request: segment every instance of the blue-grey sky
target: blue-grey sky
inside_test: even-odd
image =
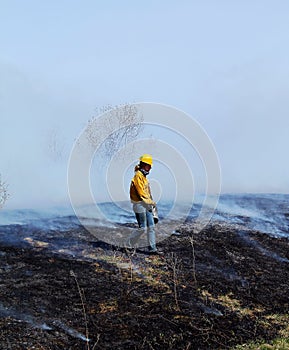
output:
[[[0,0],[0,172],[9,185],[11,196],[7,206],[55,205],[67,200],[66,170],[68,157],[74,141],[85,126],[88,119],[95,115],[97,108],[108,104],[116,105],[128,102],[155,102],[171,105],[186,112],[199,122],[213,141],[222,165],[222,192],[289,192],[288,177],[289,164],[287,160],[289,120],[289,2],[285,0],[268,1],[264,0],[230,0],[131,1],[15,0],[8,1]]]

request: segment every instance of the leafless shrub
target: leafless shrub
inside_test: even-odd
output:
[[[181,264],[181,261],[175,253],[171,253],[169,258],[168,263],[169,266],[172,271],[173,292],[174,295],[175,305],[177,311],[180,311],[179,301],[178,296],[179,276],[179,272]]]
[[[81,289],[76,275],[72,269],[70,272],[70,274],[73,278],[74,277],[77,287],[78,291],[81,301],[83,314],[85,323],[86,335],[86,344],[87,350],[90,350],[89,337],[88,322],[86,309],[85,304],[85,298],[83,290]],[[94,350],[98,343],[100,339],[100,334],[97,334],[97,340],[94,345],[92,349],[93,350]]]
[[[84,299],[84,294],[82,290],[79,285],[77,277],[73,270],[71,270],[70,273],[71,276],[74,277],[77,287],[78,291],[81,301],[82,308],[84,320],[85,321],[86,339],[87,350],[91,349],[90,348],[89,343],[89,339],[88,322],[86,310]]]
[[[3,207],[10,196],[9,192],[8,191],[8,184],[4,181],[2,181],[2,178],[0,173],[0,209],[3,208]]]
[[[98,115],[105,114],[104,118],[94,117],[88,121],[88,125],[86,129],[86,135],[89,145],[94,149],[98,148],[103,137],[103,135],[108,135],[102,145],[102,155],[106,158],[111,158],[119,149],[135,139],[140,133],[142,129],[143,116],[139,112],[137,106],[130,104],[126,104],[122,105],[116,106],[107,105],[97,110]]]

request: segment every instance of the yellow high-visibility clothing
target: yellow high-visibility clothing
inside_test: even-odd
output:
[[[143,201],[145,205],[155,205],[155,202],[153,201],[150,189],[149,182],[145,175],[140,171],[138,167],[136,167],[135,175],[131,181],[130,190],[130,197],[131,201],[135,203]]]

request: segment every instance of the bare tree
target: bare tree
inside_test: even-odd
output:
[[[50,158],[55,162],[61,161],[63,159],[64,153],[64,143],[59,132],[57,128],[50,128],[52,129],[48,130],[46,139],[47,141],[47,152]]]
[[[10,196],[9,192],[8,191],[8,184],[4,181],[2,181],[2,178],[0,173],[0,209],[3,208],[4,205]]]
[[[101,144],[103,156],[109,158],[123,146],[134,140],[138,136],[142,129],[143,116],[140,114],[136,105],[128,104],[116,106],[107,105],[99,109],[97,109],[98,115],[105,114],[103,118],[94,117],[88,121],[88,126],[86,129],[86,135],[89,145],[94,149],[99,147],[100,140],[102,140],[103,135],[108,135],[102,145]]]

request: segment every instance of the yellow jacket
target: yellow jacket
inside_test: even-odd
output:
[[[155,202],[153,201],[150,189],[149,182],[145,175],[140,171],[138,166],[136,166],[135,169],[135,174],[132,180],[131,179],[130,192],[130,197],[131,201],[135,203],[143,201],[145,205],[155,205]]]

